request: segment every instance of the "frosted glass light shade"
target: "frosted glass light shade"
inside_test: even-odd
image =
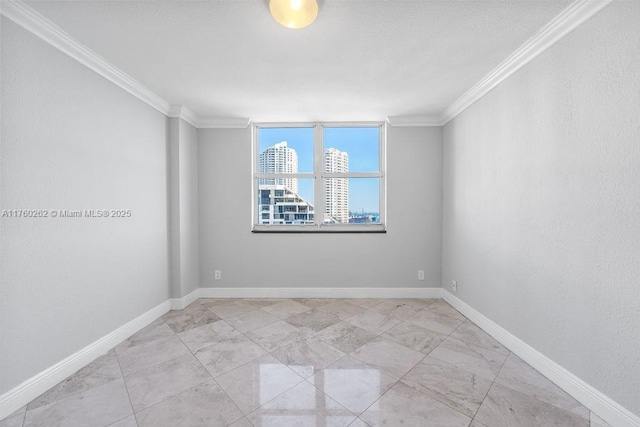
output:
[[[318,5],[316,0],[270,0],[269,6],[271,14],[278,23],[288,28],[296,29],[303,28],[311,24],[316,19],[318,12]]]

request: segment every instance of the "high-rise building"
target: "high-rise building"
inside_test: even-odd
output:
[[[325,180],[325,221],[333,218],[341,223],[349,224],[349,183],[348,178],[331,178]],[[349,164],[348,153],[340,151],[335,148],[329,148],[324,151],[324,171],[330,173],[345,173],[349,171]]]
[[[298,157],[296,151],[288,146],[286,141],[283,141],[265,149],[259,156],[259,167],[258,171],[261,173],[289,173],[294,174],[298,172]],[[259,179],[259,185],[278,185],[287,187],[292,192],[297,194],[298,190],[298,182],[297,178],[269,178],[269,179]]]
[[[295,193],[291,192],[287,187],[280,185],[259,185],[258,225],[303,225],[314,224],[314,208],[310,203]]]

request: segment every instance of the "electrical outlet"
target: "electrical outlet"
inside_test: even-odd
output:
[[[453,292],[457,292],[457,282],[456,280],[452,280],[452,286],[451,284],[452,290]]]
[[[418,270],[418,280],[425,280],[425,274],[423,270]]]
[[[221,270],[215,270],[214,275],[215,280],[221,280],[222,276],[221,278]]]

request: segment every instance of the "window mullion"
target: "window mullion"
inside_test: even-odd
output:
[[[276,178],[306,178],[313,179],[316,175],[313,173],[297,173],[293,174],[283,173],[255,173],[255,178],[261,179]]]
[[[372,173],[364,172],[346,172],[342,173],[323,173],[322,176],[324,178],[383,178],[383,174],[380,172],[370,172]]]
[[[379,137],[379,171],[386,175],[387,171],[386,168],[387,167],[386,160],[386,128],[387,130],[386,123],[380,126]],[[381,176],[379,188],[379,208],[380,222],[386,226],[386,179],[382,176]]]
[[[314,127],[314,190],[315,188],[314,201],[315,205],[314,212],[315,225],[318,227],[322,225],[324,221],[324,216],[325,208],[323,176],[324,155],[323,152],[323,136],[322,127],[318,122]]]

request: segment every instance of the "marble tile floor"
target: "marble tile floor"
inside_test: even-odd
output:
[[[441,299],[200,299],[181,311],[171,311],[1,422],[0,427],[57,426],[161,427],[166,426],[356,426],[471,426],[476,427],[603,426],[607,424],[508,350]]]

